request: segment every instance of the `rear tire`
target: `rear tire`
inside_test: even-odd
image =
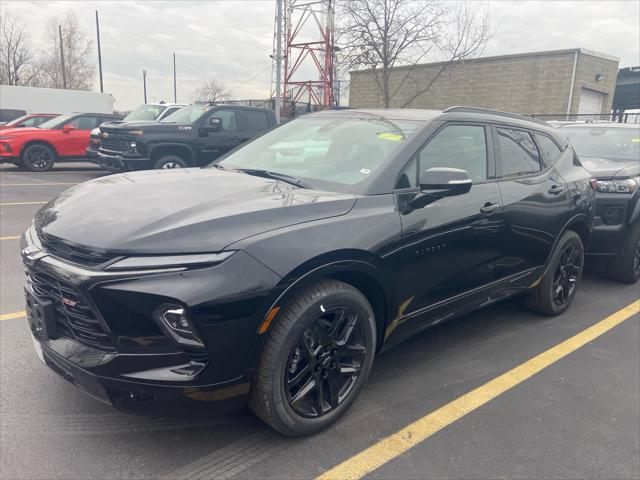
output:
[[[53,166],[56,159],[56,155],[53,149],[47,145],[39,143],[29,145],[22,151],[21,160],[22,166],[28,170],[34,172],[42,172],[50,170]]]
[[[529,308],[544,315],[555,316],[564,312],[571,305],[581,279],[584,265],[584,248],[580,237],[576,232],[568,230],[563,234],[557,244],[547,268],[540,282],[529,295],[526,303]]]
[[[156,161],[154,165],[154,169],[164,169],[183,168],[187,168],[188,164],[185,160],[180,157],[176,155],[169,154],[161,157]]]
[[[376,329],[373,311],[368,301],[360,291],[347,284],[333,280],[325,280],[307,288],[291,299],[277,316],[270,328],[255,377],[250,395],[249,404],[254,413],[276,430],[288,436],[301,436],[316,433],[332,424],[346,412],[356,399],[370,372],[376,349]]]
[[[630,226],[628,234],[623,243],[622,247],[612,262],[605,267],[605,273],[607,277],[620,282],[632,284],[636,282],[640,277],[640,220],[634,224]]]

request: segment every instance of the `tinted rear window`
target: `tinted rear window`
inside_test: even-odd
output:
[[[561,150],[554,141],[545,135],[538,134],[534,133],[533,135],[538,146],[542,160],[543,164],[546,166],[553,165],[562,152]]]
[[[499,144],[502,171],[501,172],[502,176],[518,175],[532,173],[540,171],[540,160],[537,148],[530,134],[526,131],[503,128],[497,128],[498,146]]]

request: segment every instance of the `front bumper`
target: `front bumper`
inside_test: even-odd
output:
[[[139,156],[133,156],[124,154],[117,152],[105,151],[101,149],[92,160],[93,162],[98,164],[109,170],[115,171],[119,171],[136,168],[142,168],[147,166],[151,163],[149,157]]]
[[[191,270],[117,273],[79,266],[49,254],[33,242],[33,227],[23,236],[23,258],[28,278],[25,292],[29,322],[34,339],[41,348],[44,361],[49,367],[90,395],[104,402],[125,408],[149,400],[165,403],[184,400],[221,402],[221,408],[242,402],[249,390],[256,350],[260,345],[256,333],[269,305],[273,288],[281,280],[275,274],[244,252],[239,252],[216,266]],[[167,301],[185,305],[192,314],[192,319],[206,347],[205,351],[189,351],[166,336],[150,312]],[[55,314],[42,315],[41,305],[52,303],[58,310]],[[74,311],[80,308],[90,309],[93,315],[90,319],[79,318]],[[42,280],[57,285],[50,296],[41,286]],[[42,321],[46,317],[51,328],[42,328]]]
[[[595,213],[592,234],[587,254],[591,256],[612,256],[617,254],[620,250],[626,237],[634,210],[638,201],[639,193],[632,194],[604,193],[598,192],[595,197],[594,208]]]

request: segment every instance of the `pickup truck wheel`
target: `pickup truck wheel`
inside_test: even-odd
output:
[[[56,157],[55,152],[49,146],[42,144],[34,144],[26,147],[22,153],[22,166],[23,166],[30,171],[37,172],[49,171],[54,165]]]
[[[584,261],[584,248],[580,237],[575,231],[566,231],[559,240],[553,253],[547,269],[538,285],[534,288],[527,300],[527,306],[533,310],[546,315],[552,316],[559,315],[567,309],[573,300],[582,276]]]
[[[640,220],[629,227],[628,235],[625,238],[621,248],[613,261],[608,263],[606,270],[606,275],[611,279],[625,283],[635,283],[640,277]]]
[[[160,158],[156,161],[154,165],[154,169],[164,169],[183,168],[187,168],[188,166],[187,162],[179,156],[173,155],[165,155]]]
[[[376,349],[375,318],[370,304],[362,293],[350,285],[333,280],[324,280],[309,287],[291,299],[277,316],[270,328],[252,387],[249,404],[254,413],[275,429],[286,435],[297,436],[313,434],[329,426],[348,410],[358,395],[370,372]]]

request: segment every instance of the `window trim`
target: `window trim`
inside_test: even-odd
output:
[[[393,192],[397,192],[401,193],[406,192],[420,191],[420,187],[396,188],[398,181],[406,168],[418,155],[441,131],[450,126],[472,126],[483,127],[485,132],[485,142],[487,166],[487,178],[480,182],[473,182],[472,185],[478,185],[495,182],[498,178],[496,175],[496,158],[494,154],[493,133],[490,124],[483,122],[475,121],[447,121],[441,125],[421,144],[416,149],[409,158],[402,166],[397,174],[393,184]],[[416,177],[419,181],[420,170],[419,161],[416,161]]]
[[[552,165],[543,168],[542,157],[538,146],[533,135],[533,131],[537,132],[537,130],[530,130],[525,128],[512,126],[505,124],[491,124],[493,141],[493,145],[495,153],[496,179],[501,180],[507,180],[533,177],[537,176],[550,169]],[[529,134],[538,154],[540,170],[536,172],[531,172],[520,174],[502,175],[502,169],[503,165],[502,160],[502,152],[500,148],[497,130],[500,128],[521,131]]]
[[[536,135],[543,136],[551,140],[558,148],[560,153],[556,157],[548,166],[544,161],[545,169],[551,166],[555,165],[565,151],[567,149],[562,149],[554,139],[550,135],[534,130],[531,131],[533,140],[538,150],[541,160],[543,160],[540,145],[536,139]]]

